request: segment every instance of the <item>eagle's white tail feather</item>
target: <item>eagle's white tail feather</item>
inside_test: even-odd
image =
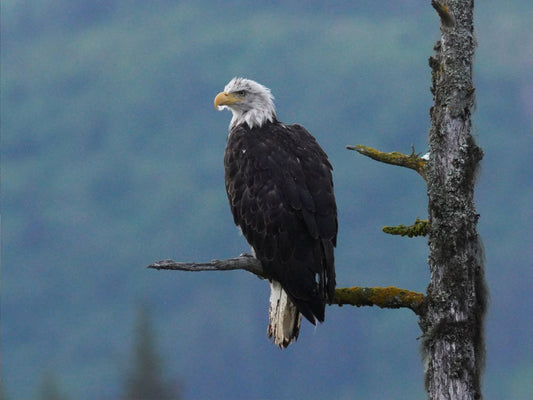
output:
[[[268,337],[272,338],[275,344],[285,349],[291,342],[296,340],[298,336],[301,322],[301,315],[282,287],[280,283],[276,281],[270,281],[271,288],[269,314],[269,323],[267,331]]]

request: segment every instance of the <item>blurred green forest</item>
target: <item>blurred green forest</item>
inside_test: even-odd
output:
[[[272,88],[280,120],[300,123],[316,136],[333,163],[339,214],[339,243],[336,254],[338,286],[397,286],[424,292],[429,278],[426,240],[391,237],[380,232],[383,225],[408,224],[427,215],[426,185],[415,173],[373,162],[345,149],[347,144],[364,144],[385,151],[426,151],[431,102],[428,58],[439,35],[437,17],[427,1],[284,1],[256,2],[101,0],[36,0],[29,2],[6,0],[1,3],[2,290],[1,295],[2,395],[11,400],[34,398],[46,373],[57,378],[65,397],[76,399],[119,399],[135,339],[132,332],[139,302],[148,304],[165,367],[164,379],[179,382],[183,399],[284,399],[423,398],[423,364],[420,360],[417,319],[410,311],[328,307],[326,322],[315,329],[305,325],[296,344],[282,352],[266,339],[269,285],[244,272],[188,273],[146,270],[147,264],[162,259],[197,261],[231,257],[249,249],[233,224],[224,190],[222,160],[230,114],[215,112],[212,99],[233,76],[247,76]],[[487,366],[484,387],[486,399],[525,399],[533,390],[533,357],[531,296],[533,245],[531,237],[533,188],[530,150],[533,145],[533,32],[530,26],[533,3],[518,0],[502,7],[495,2],[476,3],[476,33],[479,44],[475,64],[477,108],[474,120],[478,143],[486,151],[476,195],[492,301],[487,320]]]

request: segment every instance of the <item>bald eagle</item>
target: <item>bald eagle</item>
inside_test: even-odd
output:
[[[287,347],[298,336],[302,315],[313,324],[324,321],[326,303],[332,301],[335,288],[334,251],[337,233],[337,215],[332,176],[332,167],[326,154],[311,134],[302,125],[285,125],[277,119],[271,91],[257,82],[242,78],[233,78],[215,98],[214,103],[217,110],[228,108],[233,114],[230,124],[224,158],[226,190],[235,224],[239,227],[250,245],[255,256],[261,263],[271,285],[268,334],[279,347]]]

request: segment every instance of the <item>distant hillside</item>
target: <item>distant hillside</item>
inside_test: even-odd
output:
[[[426,186],[411,172],[380,165],[345,149],[345,145],[361,143],[387,151],[425,151],[431,101],[428,59],[439,34],[435,11],[419,2],[275,2],[263,5],[249,2],[97,1],[37,1],[30,6],[13,0],[2,2],[2,204],[3,220],[2,337],[3,363],[2,388],[12,400],[33,398],[44,370],[56,374],[71,399],[115,399],[127,367],[135,309],[139,302],[149,302],[169,377],[184,383],[184,398],[307,398],[410,398],[424,396],[416,318],[411,313],[329,307],[326,323],[314,330],[305,326],[297,344],[283,353],[274,348],[266,339],[268,288],[266,283],[244,273],[194,274],[148,271],[144,267],[157,259],[204,260],[234,256],[249,249],[232,222],[223,187],[222,157],[230,115],[213,110],[213,97],[234,76],[247,76],[265,84],[275,93],[279,119],[304,124],[322,144],[333,162],[340,226],[337,254],[338,285],[394,285],[424,292],[428,278],[426,241],[390,237],[381,233],[381,226],[405,223],[426,215]],[[477,195],[481,229],[487,252],[487,274],[493,299],[488,321],[486,398],[526,398],[532,364],[529,333],[533,327],[526,307],[531,275],[531,172],[528,149],[533,147],[533,56],[529,23],[533,5],[521,0],[502,9],[490,4],[479,6],[477,28],[479,47],[476,63],[478,140],[486,153]]]

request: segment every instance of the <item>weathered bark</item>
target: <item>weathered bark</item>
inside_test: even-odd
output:
[[[426,307],[419,323],[423,331],[426,362],[426,389],[431,400],[473,400],[482,398],[481,383],[484,361],[483,321],[486,307],[486,290],[484,276],[482,246],[476,228],[478,218],[473,201],[476,171],[483,154],[473,139],[471,131],[471,112],[474,105],[474,88],[472,80],[472,63],[475,47],[473,28],[473,0],[448,0],[445,6],[433,0],[433,5],[441,17],[441,40],[435,45],[435,54],[431,59],[434,105],[431,110],[431,126],[429,134],[430,154],[426,172],[428,185],[429,235],[431,281],[427,290]]]

